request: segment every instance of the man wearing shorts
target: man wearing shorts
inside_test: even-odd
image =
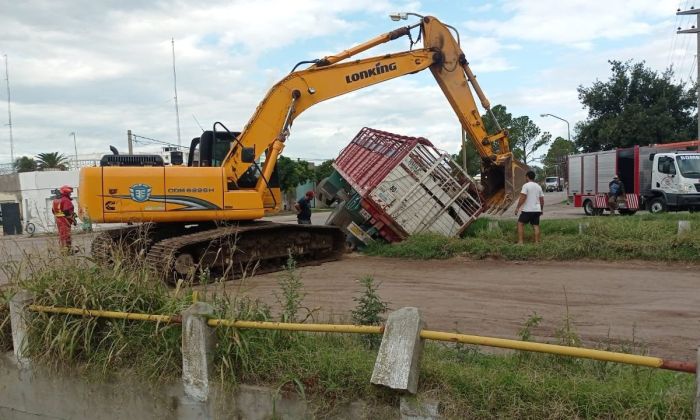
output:
[[[535,238],[535,243],[540,243],[540,230],[539,223],[540,217],[543,212],[544,201],[544,197],[542,189],[538,184],[534,182],[535,174],[533,171],[527,171],[526,176],[528,182],[523,185],[515,212],[516,216],[522,208],[517,224],[518,240],[518,244],[523,244],[524,228],[525,224],[529,224],[533,226]]]

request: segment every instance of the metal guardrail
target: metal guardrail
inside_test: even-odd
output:
[[[476,345],[550,354],[618,363],[683,372],[695,374],[697,370],[696,363],[665,359],[657,357],[636,355],[631,354],[575,347],[498,338],[425,330],[421,330],[420,338],[438,341],[453,342]],[[275,322],[230,320],[224,319],[209,319],[207,324],[212,327],[224,326],[242,329],[257,329],[336,333],[373,334],[383,334],[384,326],[329,324],[285,323]],[[33,305],[28,305],[28,309],[35,312],[63,314],[165,323],[182,323],[182,318],[178,315],[173,316],[74,308]]]

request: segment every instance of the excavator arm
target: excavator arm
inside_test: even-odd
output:
[[[293,121],[305,110],[319,102],[389,80],[429,68],[482,159],[482,175],[483,193],[489,213],[501,213],[507,209],[519,192],[527,167],[513,158],[506,131],[500,130],[494,134],[487,134],[471,89],[473,88],[485,109],[490,112],[490,105],[480,88],[457,41],[446,26],[434,17],[424,17],[419,24],[400,28],[372,39],[351,49],[319,60],[309,68],[291,73],[272,87],[232,146],[222,165],[228,182],[234,184],[251,165],[251,155],[256,159],[266,152],[266,159],[256,189],[263,193],[287,138]],[[409,34],[416,27],[420,28],[424,48],[347,62],[343,61],[378,45]]]

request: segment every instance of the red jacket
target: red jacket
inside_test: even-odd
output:
[[[63,196],[60,198],[54,198],[52,205],[52,212],[55,217],[72,217],[74,213],[74,207],[72,201],[69,197]]]

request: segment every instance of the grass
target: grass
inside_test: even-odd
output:
[[[9,289],[0,289],[0,352],[7,352],[12,350],[12,343],[10,323],[9,305],[9,301],[12,295],[12,291]]]
[[[693,385],[694,378],[690,375],[536,354],[484,354],[472,347],[427,343],[421,367],[420,391],[423,396],[439,398],[445,418],[688,418],[692,415]],[[309,334],[278,331],[246,330],[222,327],[216,329],[215,370],[217,380],[226,387],[244,383],[269,386],[283,394],[295,394],[308,401],[311,407],[324,416],[332,417],[344,404],[361,399],[368,404],[368,418],[380,418],[387,408],[399,404],[395,394],[369,384],[377,351],[360,336],[335,334]],[[96,380],[107,380],[111,377],[129,375],[153,383],[176,381],[181,372],[181,326],[134,321],[101,319],[36,313],[31,320],[29,351],[35,363],[60,371],[69,370]],[[33,292],[38,304],[176,315],[193,302],[192,292],[182,286],[172,291],[148,276],[148,271],[136,264],[118,264],[112,268],[96,267],[85,259],[74,257],[22,265],[21,286]],[[303,307],[303,281],[289,262],[280,282],[281,314],[273,314],[271,308],[260,301],[220,293],[217,284],[209,285],[199,296],[214,307],[215,316],[230,319],[265,320],[294,320]],[[519,332],[522,338],[532,338],[531,330],[542,319],[534,315]],[[572,340],[571,320],[567,319],[559,342]],[[377,288],[365,281],[365,295],[370,291],[374,301],[382,302]],[[383,307],[373,309],[372,316],[380,316]],[[355,299],[360,310],[362,297]]]
[[[516,222],[499,220],[499,228],[489,231],[487,227],[489,220],[485,218],[479,219],[468,228],[463,238],[450,238],[435,234],[425,234],[415,235],[400,243],[390,244],[374,243],[365,250],[368,255],[425,259],[443,259],[461,255],[476,259],[497,258],[508,260],[574,260],[583,259],[606,260],[637,260],[700,263],[700,214],[664,214],[660,215],[644,215],[632,217],[596,217],[566,220],[542,220],[542,241],[540,245],[533,244],[531,229],[526,226],[526,245],[516,245]],[[691,231],[681,236],[677,236],[677,220],[691,220]],[[579,234],[579,223],[588,224],[583,233]]]

